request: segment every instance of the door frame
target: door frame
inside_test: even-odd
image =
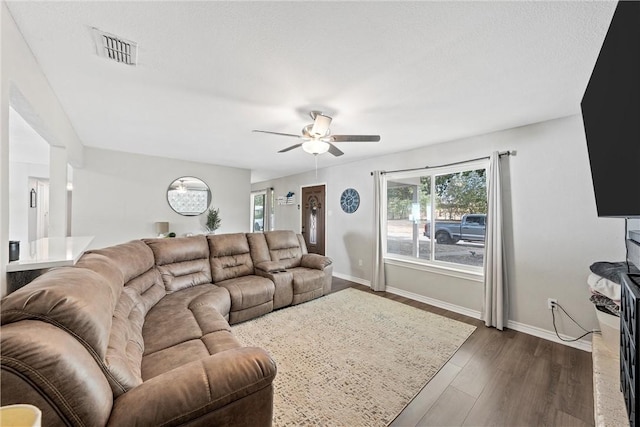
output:
[[[299,202],[297,205],[299,212],[298,218],[299,222],[298,227],[298,233],[301,233],[302,224],[303,220],[302,216],[303,214],[302,206],[303,202],[302,197],[302,189],[304,188],[318,186],[324,186],[324,192],[325,196],[323,202],[325,207],[324,212],[324,232],[325,252],[325,256],[327,256],[328,248],[328,213],[329,211],[327,203],[328,197],[328,186],[325,180],[324,182],[312,183],[304,185],[300,185],[299,190]]]
[[[251,191],[250,196],[250,207],[251,211],[250,216],[250,223],[249,232],[256,232],[255,227],[255,196],[260,195],[264,195],[263,213],[263,217],[262,232],[269,230],[268,229],[267,209],[267,189]]]

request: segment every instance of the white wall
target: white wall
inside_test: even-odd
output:
[[[327,253],[334,261],[334,271],[338,274],[365,283],[371,279],[373,228],[372,200],[373,185],[370,171],[432,166],[490,155],[492,151],[517,150],[517,155],[502,160],[505,171],[506,226],[511,309],[509,319],[518,323],[552,332],[551,316],[546,307],[547,298],[554,297],[585,328],[596,328],[597,324],[586,284],[590,263],[603,260],[624,260],[624,219],[601,219],[597,217],[583,126],[581,116],[573,116],[528,126],[426,147],[411,151],[319,170],[317,182],[326,182],[328,198]],[[482,283],[394,265],[386,265],[388,286],[474,311],[481,311]],[[296,190],[299,185],[316,183],[315,172],[254,184],[253,189],[273,186],[277,195]],[[280,229],[300,229],[299,211],[287,206],[276,206],[276,226]],[[361,196],[361,206],[355,214],[349,215],[342,212],[339,206],[339,195],[347,187],[357,188]],[[563,319],[559,326],[562,333],[577,336],[581,331]],[[358,259],[363,259],[363,267],[358,266]]]
[[[91,247],[96,248],[125,242],[130,240],[155,236],[154,221],[166,221],[170,222],[170,230],[180,236],[186,233],[202,233],[206,215],[192,217],[182,216],[174,212],[168,204],[166,194],[167,187],[176,179],[183,176],[196,176],[210,186],[212,194],[212,207],[219,208],[222,222],[218,233],[241,232],[249,231],[250,201],[250,170],[242,169],[99,149],[85,147],[84,168],[74,169],[74,182],[72,212],[72,234],[96,236]]]
[[[8,261],[9,219],[10,192],[9,187],[9,105],[11,104],[22,117],[52,145],[64,148],[66,160],[74,166],[82,166],[82,145],[71,124],[27,44],[24,40],[3,0],[0,4],[0,62],[0,211],[0,295],[6,295],[6,265]],[[53,218],[66,216],[66,207],[61,204],[59,212],[49,212]],[[63,168],[66,172],[66,163]]]

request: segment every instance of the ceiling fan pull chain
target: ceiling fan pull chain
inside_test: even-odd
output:
[[[315,175],[316,181],[318,178],[318,173],[317,175],[318,169],[318,155],[316,154],[314,154],[315,162]]]

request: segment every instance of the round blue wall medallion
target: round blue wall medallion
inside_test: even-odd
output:
[[[351,213],[355,212],[358,208],[360,203],[360,198],[359,194],[356,189],[350,188],[346,188],[343,192],[340,199],[340,204],[343,211],[347,213]]]

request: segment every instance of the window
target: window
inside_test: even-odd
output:
[[[427,169],[405,173],[385,175],[387,187],[386,212],[386,258],[405,260],[438,266],[475,272],[480,272],[483,265],[487,207],[486,188],[486,161],[470,163],[454,168]]]

